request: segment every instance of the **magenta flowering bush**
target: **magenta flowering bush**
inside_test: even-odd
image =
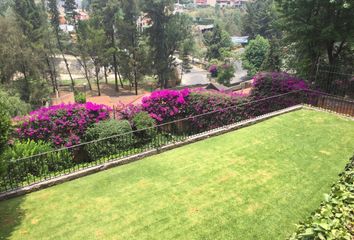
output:
[[[185,115],[185,109],[189,102],[189,96],[191,91],[189,89],[185,89],[180,91],[176,90],[166,90],[156,91],[152,93],[149,97],[145,97],[142,101],[142,110],[148,112],[152,118],[154,118],[158,123],[162,123],[172,121],[177,119]]]
[[[253,88],[250,96],[257,98],[261,98],[269,96],[273,96],[294,91],[299,90],[309,90],[309,84],[302,79],[284,72],[263,72],[265,73],[260,73],[255,76],[253,80]]]
[[[64,146],[69,147],[81,143],[81,140],[87,128],[94,124],[104,120],[109,119],[110,108],[104,105],[99,105],[91,103],[84,104],[65,104],[54,106],[47,108],[42,108],[36,111],[32,112],[27,116],[21,119],[17,119],[18,123],[17,134],[20,139],[28,139],[36,141],[41,141],[51,142],[58,147]]]
[[[123,110],[119,111],[119,117],[120,119],[129,120],[127,121],[132,122],[133,118],[138,114],[143,111],[141,105],[137,105],[129,104],[127,105],[122,105],[122,109]]]
[[[217,77],[218,75],[218,66],[215,64],[214,64],[210,66],[209,69],[209,73],[210,73],[212,77]]]

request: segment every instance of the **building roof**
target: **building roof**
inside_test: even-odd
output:
[[[224,91],[228,91],[231,90],[227,87],[223,85],[216,83],[211,83],[205,87],[205,89],[210,90]]]
[[[249,36],[232,36],[231,39],[232,43],[235,44],[244,44],[248,43]]]

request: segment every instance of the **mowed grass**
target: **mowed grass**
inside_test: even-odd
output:
[[[271,119],[253,126],[193,144],[117,168],[57,186],[19,198],[0,203],[0,239],[173,239],[273,239],[284,239],[292,233],[297,223],[309,216],[311,212],[317,208],[323,199],[323,194],[328,192],[353,153],[354,147],[354,122],[329,114],[306,110],[301,110]]]

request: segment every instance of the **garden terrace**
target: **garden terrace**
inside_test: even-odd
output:
[[[127,165],[83,178],[24,196],[6,201],[0,202],[0,239],[153,239],[283,239],[290,236],[296,228],[295,224],[309,216],[312,211],[318,207],[323,198],[323,194],[329,192],[331,187],[353,153],[354,139],[354,121],[333,114],[310,110],[300,110],[269,119],[258,124],[176,149]]]
[[[19,159],[10,159],[7,164],[7,169],[0,179],[0,192],[5,193],[0,195],[0,199],[30,191],[27,187],[70,174],[75,174],[71,179],[97,171],[94,167],[105,168],[104,164],[113,162],[117,165],[129,158],[152,151],[156,153],[167,146],[178,146],[201,135],[206,136],[224,129],[232,129],[244,122],[256,122],[273,116],[272,112],[281,111],[276,114],[291,110],[295,106],[301,107],[301,103],[330,109],[345,114],[354,115],[354,102],[325,95],[307,90],[298,90],[282,93],[283,88],[279,88],[275,96],[264,96],[257,98],[240,98],[233,96],[215,95],[208,92],[195,93],[185,90],[179,92],[173,91],[165,91],[156,93],[145,99],[142,107],[134,107],[123,113],[124,117],[131,122],[135,122],[132,116],[138,116],[144,124],[133,132],[128,123],[122,122],[103,123],[105,127],[98,130],[88,131],[87,126],[92,123],[107,119],[109,110],[103,106],[88,103],[86,108],[82,105],[59,106],[35,112],[28,122],[24,122],[18,130],[18,135],[24,139],[36,137],[32,140],[51,141],[56,145],[65,144],[66,147],[51,151],[35,154]],[[157,127],[153,124],[146,125],[146,119],[139,113],[149,113],[158,123]],[[12,150],[21,152],[29,143],[17,144],[20,149]],[[80,143],[85,135],[88,142]],[[69,121],[76,119],[74,125]],[[30,148],[37,149],[37,144]],[[30,189],[38,189],[37,185]],[[46,144],[44,150],[48,149]],[[51,181],[48,185],[53,185]]]

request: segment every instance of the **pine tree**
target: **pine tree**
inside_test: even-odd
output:
[[[75,83],[71,73],[69,65],[64,53],[64,50],[63,45],[61,41],[61,30],[59,26],[60,24],[59,20],[60,16],[60,15],[57,4],[57,0],[48,0],[48,11],[50,16],[50,20],[52,27],[54,31],[57,42],[57,45],[62,56],[64,62],[71,81],[72,91],[75,87]]]
[[[153,58],[153,68],[158,78],[161,88],[167,88],[169,77],[175,65],[175,59],[173,55],[183,41],[191,32],[190,25],[191,27],[190,19],[184,15],[178,14],[173,14],[175,1],[171,0],[145,0],[144,4],[143,11],[147,13],[147,17],[151,19],[152,25],[147,30],[150,42],[152,58]]]
[[[103,29],[106,35],[107,42],[106,47],[106,52],[110,53],[112,60],[112,65],[114,70],[115,82],[115,88],[118,93],[119,89],[118,78],[119,78],[122,87],[123,89],[123,84],[122,80],[120,76],[118,62],[118,50],[116,40],[116,31],[115,27],[116,19],[119,18],[120,12],[120,2],[117,0],[92,0],[91,7],[91,14],[97,27],[99,27]]]
[[[206,45],[207,49],[206,57],[208,60],[215,59],[221,59],[222,57],[221,51],[227,49],[228,51],[231,46],[231,41],[230,37],[227,32],[223,30],[220,24],[216,24],[214,27],[212,32],[206,32],[204,35],[204,44]]]
[[[118,40],[119,40],[119,49],[125,49],[125,51],[121,51],[120,55],[122,60],[125,61],[126,65],[123,73],[127,79],[131,80],[135,88],[136,95],[138,95],[138,83],[142,76],[141,68],[140,66],[144,59],[140,59],[144,56],[139,52],[139,46],[141,38],[141,35],[138,29],[138,24],[137,22],[140,16],[140,9],[139,11],[137,0],[122,0],[121,4],[123,16],[117,23],[117,27],[119,30]]]

